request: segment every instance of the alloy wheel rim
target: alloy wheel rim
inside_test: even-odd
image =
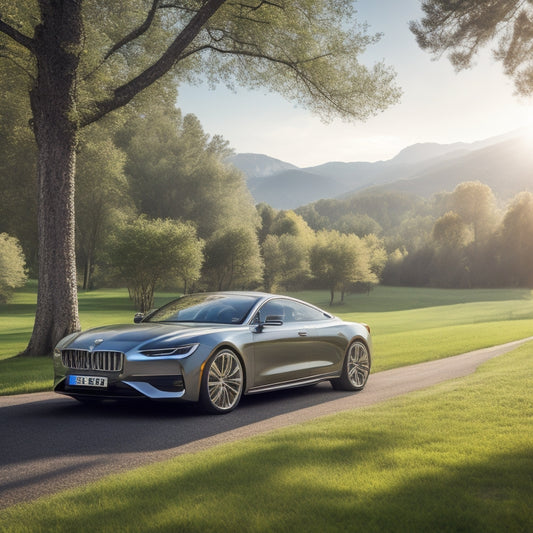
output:
[[[227,351],[223,351],[214,359],[209,368],[208,381],[208,392],[211,403],[220,410],[227,410],[233,408],[239,400],[241,394],[243,381],[242,368],[239,359],[234,353]]]
[[[348,357],[348,364],[347,366],[348,378],[353,385],[357,387],[362,387],[365,383],[369,373],[369,360],[368,351],[365,345],[360,342],[356,342],[351,345]]]

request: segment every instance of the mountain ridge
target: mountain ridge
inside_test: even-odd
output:
[[[317,166],[300,168],[295,165],[261,154],[238,154],[229,160],[246,175],[249,190],[257,203],[265,202],[278,209],[293,209],[324,198],[333,198],[355,194],[364,190],[388,190],[426,197],[445,190],[451,192],[460,182],[478,180],[490,186],[498,197],[508,198],[528,187],[533,189],[533,153],[522,130],[470,143],[457,142],[448,144],[430,143],[419,143],[406,147],[390,160],[371,162],[328,162]]]

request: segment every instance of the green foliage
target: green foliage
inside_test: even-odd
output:
[[[140,217],[134,221],[124,224],[116,230],[110,241],[110,258],[120,277],[127,284],[138,311],[145,312],[152,308],[155,288],[162,283],[176,285],[179,279],[183,282],[185,292],[190,283],[198,279],[202,263],[202,254],[203,242],[196,237],[196,230],[192,225],[169,220],[149,220],[145,217]]]
[[[463,248],[468,244],[474,240],[474,236],[467,225],[460,216],[456,212],[450,211],[438,219],[434,224],[432,236],[436,246],[446,250]]]
[[[311,272],[320,285],[329,289],[331,297],[330,306],[333,302],[335,290],[340,289],[343,300],[345,291],[352,285],[358,283],[377,283],[379,277],[371,270],[370,251],[365,242],[355,235],[345,235],[335,231],[322,231],[317,233],[316,240],[311,248],[310,257]]]
[[[378,222],[366,214],[351,213],[341,216],[336,222],[333,229],[345,234],[354,234],[360,237],[373,234],[378,236],[382,231],[382,229]]]
[[[240,228],[228,228],[219,230],[207,241],[205,251],[206,256],[202,280],[209,289],[222,290],[253,288],[258,286],[261,281],[263,264],[256,234],[253,228],[247,227]]]
[[[15,289],[24,285],[27,279],[25,269],[25,260],[23,252],[17,239],[5,233],[0,233],[0,303],[4,303],[10,299]]]
[[[92,288],[92,277],[104,244],[105,236],[113,230],[114,221],[118,218],[117,211],[127,214],[132,211],[132,203],[128,194],[128,184],[124,174],[125,154],[117,148],[110,137],[108,129],[99,124],[84,130],[77,159],[76,180],[76,231],[77,261],[83,272],[82,288],[86,290]]]
[[[452,211],[458,214],[464,223],[471,225],[474,234],[472,239],[480,244],[483,241],[491,234],[497,221],[496,202],[494,195],[490,187],[478,181],[473,182],[465,182],[458,185],[450,196],[450,207]]]
[[[156,79],[174,66],[173,74],[179,81],[205,79],[214,84],[223,82],[231,86],[236,83],[250,87],[260,87],[275,91],[328,119],[334,116],[363,119],[380,111],[398,100],[400,92],[394,83],[395,73],[381,62],[367,68],[358,58],[379,39],[379,35],[368,35],[366,26],[358,23],[351,1],[324,2],[312,0],[296,5],[291,1],[265,2],[256,6],[220,1],[220,7],[183,1],[158,6],[150,13],[151,3],[136,1],[125,3],[92,1],[83,3],[83,50],[78,50],[80,61],[77,78],[78,108],[83,123],[107,109],[110,101],[118,97],[116,87],[128,86],[133,95],[140,90],[153,82],[154,71],[159,70]],[[2,1],[0,5],[3,20],[27,36],[34,36],[34,26],[39,22],[39,7],[32,1],[14,3]],[[28,50],[4,37],[10,57],[16,57],[32,75],[34,67]],[[165,56],[181,31],[188,44],[174,60],[167,62]],[[183,31],[192,16],[197,12],[208,13],[200,27]],[[146,70],[152,65],[157,65],[147,77]]]
[[[0,186],[2,193],[2,202],[0,208],[0,231],[16,237],[19,241],[28,260],[29,269],[35,270],[37,240],[36,199],[37,195],[35,178],[36,170],[36,150],[30,123],[31,113],[28,102],[23,93],[27,90],[25,75],[12,64],[7,64],[1,69],[0,82]],[[0,33],[0,51],[3,41]],[[4,64],[0,58],[0,67]]]
[[[313,232],[302,217],[291,210],[282,210],[277,213],[271,223],[269,233],[276,236],[288,235],[297,236],[311,241],[313,237]]]
[[[310,275],[309,268],[309,241],[304,237],[296,235],[286,234],[279,235],[268,235],[265,240],[262,246],[262,256],[265,264],[264,271],[264,282],[265,290],[277,292],[281,290],[290,290],[295,287],[299,287],[303,285]]]
[[[260,203],[256,205],[256,209],[259,216],[260,222],[257,233],[258,233],[259,244],[262,245],[267,237],[271,232],[271,228],[276,214],[276,210],[268,204],[264,203]]]
[[[342,225],[345,221],[349,223],[356,223],[356,227],[360,225],[363,234],[374,233],[378,234],[380,229],[386,234],[394,232],[405,219],[415,211],[423,211],[426,207],[422,199],[410,196],[402,193],[366,191],[343,199],[326,199],[320,200],[308,206],[296,209],[296,213],[301,215],[315,231],[323,229],[337,229],[344,232]]]
[[[117,134],[117,142],[125,152],[127,157],[125,170],[130,184],[132,197],[139,211],[153,218],[168,218],[193,221],[200,237],[206,239],[221,227],[256,226],[257,215],[243,176],[235,168],[224,163],[231,152],[226,141],[218,136],[210,137],[203,130],[197,118],[193,115],[182,116],[173,104],[153,104],[142,114],[132,117]]]
[[[203,63],[203,69],[213,81],[236,79],[240,84],[254,88],[261,87],[278,93],[329,120],[334,116],[348,118],[365,119],[399,99],[400,91],[393,85],[394,73],[381,62],[369,69],[357,60],[367,47],[375,43],[380,36],[366,34],[366,25],[358,24],[352,2],[345,0],[326,2],[309,0],[301,4],[283,0],[275,3],[263,2],[253,7],[240,4],[226,3],[213,19],[217,41],[213,49],[231,51],[235,54],[211,54],[208,64]],[[241,59],[246,56],[251,57],[246,63]]]
[[[421,48],[429,51],[436,57],[440,57],[447,52],[451,62],[458,71],[472,66],[474,57],[481,48],[492,43],[496,45],[493,56],[503,64],[505,74],[514,79],[517,92],[523,95],[531,95],[533,91],[533,58],[531,52],[533,29],[533,8],[530,2],[524,2],[520,0],[510,0],[503,2],[488,2],[484,0],[424,0],[421,5],[425,15],[420,22],[411,22],[410,29],[414,33]]]
[[[504,283],[513,286],[522,286],[533,287],[533,194],[526,192],[522,192],[515,197],[509,207],[502,222],[499,237],[496,241],[503,279]]]

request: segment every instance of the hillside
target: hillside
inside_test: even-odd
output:
[[[345,192],[345,186],[334,179],[301,170],[296,169],[282,172],[266,178],[252,178],[248,180],[248,186],[254,198],[257,203],[264,202],[278,209],[290,209],[313,202],[317,199],[335,197]]]
[[[524,190],[533,190],[533,152],[530,145],[523,139],[513,139],[469,153],[458,158],[436,164],[422,172],[417,172],[410,177],[387,184],[379,189],[397,191],[428,197],[443,190],[452,191],[460,182],[478,180],[491,187],[496,196],[503,199],[509,199],[517,193]]]
[[[478,180],[489,185],[497,196],[506,199],[523,190],[533,189],[533,153],[528,139],[516,133],[471,143],[455,143],[451,144],[423,143],[407,147],[391,160],[376,162],[331,162],[316,166],[300,169],[288,163],[257,154],[241,154],[232,159],[233,164],[242,170],[248,178],[248,186],[256,202],[265,202],[279,209],[295,208],[325,198],[332,198],[374,188],[381,190],[399,191],[427,198],[440,191],[452,191],[460,182]]]
[[[238,168],[249,178],[259,178],[273,175],[280,172],[291,169],[296,169],[296,166],[268,156],[260,154],[242,153],[229,158],[228,161]]]

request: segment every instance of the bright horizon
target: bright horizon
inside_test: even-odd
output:
[[[199,118],[205,131],[211,135],[221,134],[237,153],[261,153],[303,167],[312,166],[331,161],[374,161],[391,159],[404,148],[416,143],[433,142],[444,144],[459,142],[472,142],[504,134],[533,125],[533,100],[515,97],[512,80],[504,76],[501,64],[493,60],[490,48],[486,49],[471,70],[456,73],[445,56],[434,62],[429,54],[419,49],[408,27],[408,21],[421,18],[420,0],[360,0],[355,3],[359,21],[369,23],[369,33],[384,33],[379,43],[367,49],[364,62],[370,64],[382,60],[397,71],[396,83],[404,90],[400,102],[365,122],[346,123],[338,120],[325,124],[311,113],[288,102],[276,94],[238,89],[235,93],[222,86],[210,91],[206,86],[180,86],[177,105],[185,113],[193,113]]]

